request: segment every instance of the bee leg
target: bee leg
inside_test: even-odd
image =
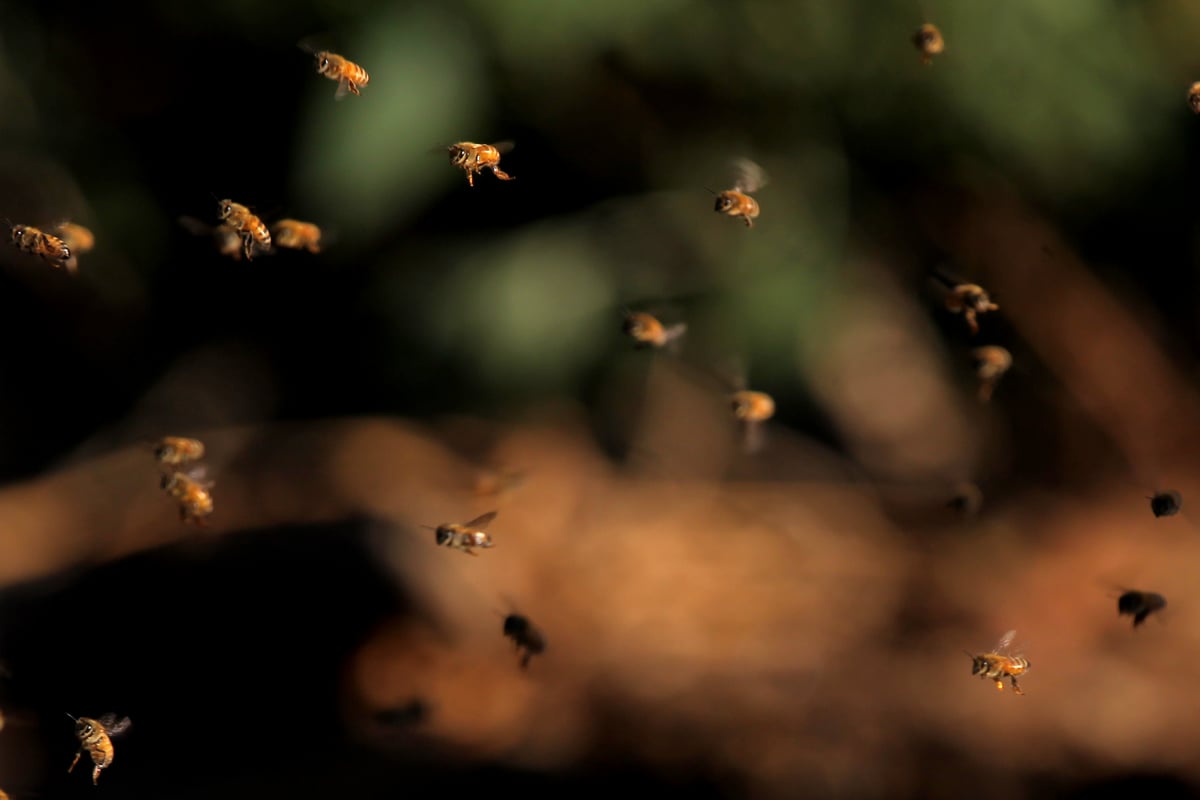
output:
[[[103,768],[98,765],[94,767],[93,774],[93,784],[98,786],[98,778]]]
[[[520,666],[522,670],[527,669],[532,656],[532,652],[527,650],[523,654],[520,661]]]
[[[999,679],[998,679],[996,680],[995,681],[996,687],[998,691],[1003,691],[1004,686],[1003,685],[1003,681]]]
[[[463,550],[466,554],[473,556],[477,556],[479,555],[472,550],[472,549],[464,547]]]
[[[78,750],[68,770],[69,773],[73,771],[73,767],[74,768],[78,762],[82,753],[82,750]]]
[[[469,186],[473,188],[473,172],[469,167],[466,172],[468,180]]]
[[[1018,695],[1023,695],[1024,693],[1020,688],[1018,684],[1017,680],[1014,675],[1011,679],[1012,684],[1014,693]]]
[[[979,326],[976,319],[976,313],[974,309],[966,308],[964,314],[966,320],[969,328],[972,335],[977,334],[979,330]]]
[[[753,227],[753,220],[748,216],[743,217],[746,227],[751,228]]]
[[[513,178],[505,172],[501,170],[497,167],[493,166],[492,170],[495,176],[503,180],[512,180]]]
[[[347,81],[347,88],[349,92],[357,96],[361,94],[359,89],[355,83],[351,81]]]
[[[252,254],[251,256],[253,239],[251,234],[248,233],[243,236],[243,249],[245,256],[248,261],[252,260]]]

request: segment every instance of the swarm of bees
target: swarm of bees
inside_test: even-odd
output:
[[[504,636],[513,640],[515,648],[520,654],[520,667],[526,670],[532,657],[545,651],[546,647],[546,640],[541,631],[525,616],[515,613],[511,613],[504,617],[502,631]]]
[[[945,46],[944,39],[939,29],[931,23],[923,23],[913,35],[912,40],[920,55],[922,65],[928,65],[932,63],[933,57],[944,52]]]
[[[1163,609],[1167,605],[1165,598],[1160,594],[1152,592],[1146,592],[1135,590],[1128,590],[1121,594],[1118,600],[1118,615],[1131,615],[1133,619],[1132,626],[1136,629],[1151,613]]]
[[[118,717],[114,714],[107,714],[97,719],[85,717],[77,718],[67,714],[76,723],[75,732],[80,742],[80,746],[67,772],[73,771],[85,749],[89,754],[93,763],[93,785],[97,784],[101,772],[112,764],[114,756],[112,738],[118,736],[127,730],[131,724],[129,717]]]
[[[622,326],[622,331],[633,340],[638,348],[654,348],[659,349],[677,344],[687,329],[686,323],[681,322],[666,326],[656,317],[646,312],[636,312],[628,311],[625,316]]]
[[[159,440],[154,447],[154,455],[161,469],[160,488],[178,503],[181,521],[201,525],[214,509],[213,499],[210,491],[214,485],[211,481],[202,480],[204,470],[201,465],[183,469],[189,465],[194,465],[205,456],[205,446],[200,440],[188,438],[168,436]]]
[[[1152,513],[1157,518],[1176,515],[1180,512],[1182,505],[1182,497],[1179,491],[1172,490],[1164,490],[1155,494],[1149,498]]]
[[[1003,635],[993,650],[977,655],[964,650],[972,660],[972,674],[994,682],[998,690],[1002,691],[1004,687],[1003,678],[1010,679],[1014,694],[1021,695],[1025,694],[1019,687],[1017,678],[1030,669],[1030,662],[1022,655],[1009,653],[1016,631],[1011,629]]]
[[[437,526],[421,526],[435,532],[435,540],[437,545],[457,549],[469,555],[476,556],[474,548],[484,549],[492,548],[494,544],[489,534],[483,530],[497,515],[498,511],[491,511],[462,524],[456,523],[444,523]]]
[[[764,187],[768,181],[766,173],[757,163],[745,158],[739,158],[734,163],[735,180],[733,188],[717,193],[714,208],[715,212],[742,219],[748,228],[752,227],[760,212],[759,203],[750,195]]]
[[[511,150],[514,144],[506,141],[493,144],[479,144],[472,142],[458,142],[448,146],[447,150],[451,164],[465,171],[469,186],[473,187],[475,175],[480,173],[485,169],[490,169],[497,178],[506,181],[513,180],[514,177],[501,170],[499,166],[501,155]]]
[[[327,50],[319,50],[305,40],[297,46],[314,56],[317,73],[336,82],[335,99],[341,100],[348,94],[361,95],[361,88],[365,88],[369,82],[369,75],[364,68],[342,56]]]

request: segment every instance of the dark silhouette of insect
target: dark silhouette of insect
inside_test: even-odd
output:
[[[1149,497],[1151,510],[1155,517],[1173,516],[1181,511],[1182,501],[1181,495],[1178,491],[1172,490],[1166,490]]]
[[[527,617],[513,612],[504,617],[503,626],[503,634],[514,641],[515,647],[521,654],[520,665],[522,669],[527,668],[532,656],[543,653],[546,648],[545,638],[541,631],[533,625]]]
[[[1133,628],[1138,627],[1151,613],[1163,609],[1166,605],[1166,600],[1161,594],[1134,590],[1129,590],[1120,595],[1118,599],[1118,615],[1133,615]]]

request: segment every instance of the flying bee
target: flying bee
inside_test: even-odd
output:
[[[270,229],[274,242],[277,246],[292,249],[303,249],[315,254],[320,252],[321,229],[315,224],[292,219],[283,219],[275,222]]]
[[[307,42],[301,41],[298,46],[303,50],[313,55],[315,59],[317,73],[337,82],[338,86],[335,92],[335,99],[340,100],[348,94],[361,95],[360,89],[366,87],[369,82],[369,75],[364,68],[342,56],[326,50],[319,50]]]
[[[1174,516],[1180,512],[1182,504],[1182,496],[1178,491],[1172,490],[1166,490],[1157,493],[1148,498],[1153,515],[1157,518],[1167,516]]]
[[[1118,599],[1118,615],[1133,615],[1133,628],[1138,627],[1151,613],[1165,608],[1167,602],[1161,594],[1134,590],[1127,590]]]
[[[504,636],[513,640],[515,647],[521,654],[520,667],[526,669],[532,657],[545,651],[546,647],[545,637],[539,629],[535,627],[527,617],[516,613],[510,613],[504,617],[502,632]]]
[[[252,252],[255,247],[265,251],[270,249],[272,241],[270,231],[260,218],[251,212],[246,206],[224,199],[219,202],[218,219],[229,229],[241,236],[243,252],[247,260],[252,260]]]
[[[736,218],[741,218],[747,227],[753,227],[753,220],[759,216],[760,210],[758,202],[750,195],[764,187],[768,181],[764,169],[750,159],[740,158],[734,161],[735,179],[733,188],[716,194],[714,211]]]
[[[451,165],[465,170],[469,185],[473,187],[474,175],[480,173],[485,169],[490,169],[497,178],[507,181],[515,179],[499,168],[501,154],[510,151],[514,146],[512,142],[502,142],[494,144],[479,144],[471,142],[458,142],[447,147]]]
[[[742,389],[733,393],[730,398],[733,415],[743,426],[744,448],[749,453],[757,452],[762,446],[762,425],[775,414],[775,401],[770,395],[763,392]]]
[[[931,23],[925,23],[920,26],[912,38],[913,43],[920,53],[921,62],[924,66],[931,64],[934,56],[941,54],[945,48],[944,39],[939,29]]]
[[[73,272],[73,257],[70,247],[59,237],[45,232],[31,225],[11,225],[10,234],[10,241],[24,252],[38,256],[56,268],[66,268]]]
[[[101,771],[111,765],[114,755],[112,738],[121,734],[131,725],[128,717],[118,717],[114,714],[107,714],[98,719],[84,717],[76,718],[69,714],[67,715],[76,722],[76,735],[82,743],[67,772],[72,772],[85,749],[91,757],[94,765],[93,776],[93,784],[97,784]]]
[[[988,345],[972,349],[971,354],[973,359],[976,376],[981,380],[978,395],[981,402],[989,401],[999,381],[1012,365],[1012,357],[1010,352],[1001,346]]]
[[[436,527],[428,526],[421,526],[435,531],[435,540],[438,545],[459,549],[468,554],[473,556],[477,555],[472,548],[490,548],[494,546],[489,534],[485,533],[482,529],[497,516],[498,511],[491,511],[463,524],[453,523],[445,523]]]
[[[953,313],[962,313],[972,334],[977,334],[979,330],[977,315],[999,310],[999,306],[992,302],[987,292],[981,287],[976,284],[960,283],[951,287],[945,298],[945,307]]]
[[[1200,81],[1192,84],[1187,94],[1188,105],[1195,114],[1200,114]]]
[[[214,504],[210,489],[214,486],[212,482],[202,481],[182,471],[175,471],[171,473],[163,473],[161,480],[161,488],[179,503],[181,521],[192,522],[198,525],[204,525],[204,519],[214,511]]]
[[[154,453],[156,459],[160,465],[174,467],[200,460],[205,455],[205,445],[197,439],[167,436],[162,438],[155,444]]]
[[[660,348],[676,344],[687,330],[686,323],[678,323],[667,326],[654,316],[645,312],[627,312],[622,325],[623,332],[634,340],[637,347],[642,348],[649,347]]]
[[[1020,695],[1024,694],[1018,684],[1017,677],[1025,673],[1030,667],[1029,661],[1022,655],[1010,655],[1008,651],[1015,636],[1015,630],[1009,630],[1000,640],[993,651],[977,655],[964,651],[972,660],[972,675],[979,675],[983,678],[994,681],[998,690],[1002,691],[1004,687],[1003,681],[1006,677],[1010,679],[1014,693]]]

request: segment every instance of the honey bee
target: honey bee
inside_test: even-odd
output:
[[[283,219],[277,221],[271,226],[270,231],[276,246],[293,249],[303,249],[315,254],[320,252],[321,229],[315,224],[292,219]]]
[[[527,617],[516,613],[510,613],[504,618],[502,631],[504,636],[512,639],[517,650],[521,653],[520,668],[526,669],[533,655],[544,653],[546,646],[545,638],[541,631],[533,625]]]
[[[981,402],[988,402],[991,397],[998,382],[1012,365],[1012,357],[1009,351],[999,346],[989,345],[975,348],[971,351],[976,375],[981,380],[978,395]]]
[[[978,334],[979,328],[976,315],[999,310],[999,306],[992,302],[986,291],[976,284],[960,283],[952,287],[945,297],[945,306],[950,312],[963,314],[972,335]]]
[[[731,394],[731,405],[734,417],[743,425],[744,446],[746,451],[752,453],[762,448],[762,424],[772,417],[775,411],[775,402],[771,396],[763,392],[742,389]]]
[[[490,548],[494,546],[490,535],[481,530],[497,516],[497,510],[482,515],[464,524],[452,523],[445,523],[436,527],[428,526],[421,526],[435,531],[435,540],[438,545],[459,549],[468,554],[473,556],[477,555],[472,548]]]
[[[1187,94],[1188,105],[1195,114],[1200,114],[1200,81],[1192,84]]]
[[[205,455],[205,445],[197,439],[167,436],[159,440],[154,447],[154,455],[160,465],[173,467],[200,460]]]
[[[204,519],[214,511],[214,503],[210,490],[214,485],[210,482],[206,482],[181,471],[163,474],[160,487],[170,496],[179,502],[181,521],[192,522],[198,525],[204,525]]]
[[[181,216],[178,221],[187,230],[194,235],[201,236],[210,236],[221,255],[229,257],[239,262],[242,258],[242,239],[236,231],[223,224],[212,226],[194,217],[186,216]]]
[[[76,257],[93,249],[95,240],[94,235],[90,229],[76,223],[62,222],[56,226],[56,230],[60,235],[63,241],[72,252],[72,256],[64,265],[69,272],[76,272],[78,264]]]
[[[90,755],[94,764],[93,779],[94,785],[98,783],[98,778],[102,770],[110,766],[115,755],[111,738],[121,734],[131,725],[128,717],[118,717],[114,714],[107,714],[98,719],[84,717],[76,718],[69,714],[67,715],[76,722],[76,735],[82,743],[67,772],[72,772],[85,749]]]
[[[1167,516],[1173,516],[1180,512],[1182,504],[1182,496],[1178,491],[1172,490],[1166,490],[1157,493],[1149,498],[1152,512],[1156,518]]]
[[[247,260],[252,260],[252,251],[256,247],[265,251],[270,249],[272,241],[270,232],[265,224],[245,206],[227,199],[219,201],[219,220],[229,229],[241,236],[243,252]]]
[[[1015,636],[1015,630],[1009,630],[1000,640],[993,651],[977,655],[965,651],[972,660],[972,675],[979,675],[983,678],[994,681],[998,690],[1004,690],[1003,679],[1007,677],[1011,680],[1014,694],[1024,695],[1018,684],[1017,677],[1025,673],[1030,667],[1029,661],[1022,655],[1009,655],[1008,651]]]
[[[622,327],[623,332],[634,340],[637,347],[642,348],[648,347],[659,348],[676,344],[687,330],[686,323],[678,323],[666,326],[654,316],[645,312],[626,312]]]
[[[59,237],[45,232],[32,226],[18,224],[10,227],[10,241],[22,251],[39,257],[56,268],[66,268],[73,272],[72,253],[70,247]]]
[[[942,53],[945,48],[945,42],[939,29],[931,23],[926,23],[921,25],[913,36],[912,40],[915,46],[920,53],[921,62],[924,66],[931,64],[933,57]]]
[[[334,99],[341,100],[348,94],[361,95],[360,89],[366,87],[369,82],[369,75],[364,68],[340,55],[324,50],[319,50],[305,42],[300,42],[299,47],[314,56],[318,73],[338,83]]]
[[[471,142],[458,142],[447,147],[451,165],[465,170],[469,186],[473,187],[474,175],[480,173],[485,169],[490,169],[497,178],[507,181],[515,179],[499,168],[501,154],[510,151],[514,146],[512,142],[502,142],[494,144],[479,144]]]
[[[1133,615],[1133,628],[1138,627],[1151,613],[1163,609],[1167,604],[1165,599],[1161,594],[1134,590],[1127,590],[1118,599],[1118,615]]]
[[[750,194],[763,188],[768,181],[765,171],[756,163],[748,159],[741,158],[734,161],[735,173],[735,182],[733,188],[716,194],[715,211],[736,218],[741,218],[747,227],[753,227],[753,220],[759,216],[760,210],[759,204]]]

